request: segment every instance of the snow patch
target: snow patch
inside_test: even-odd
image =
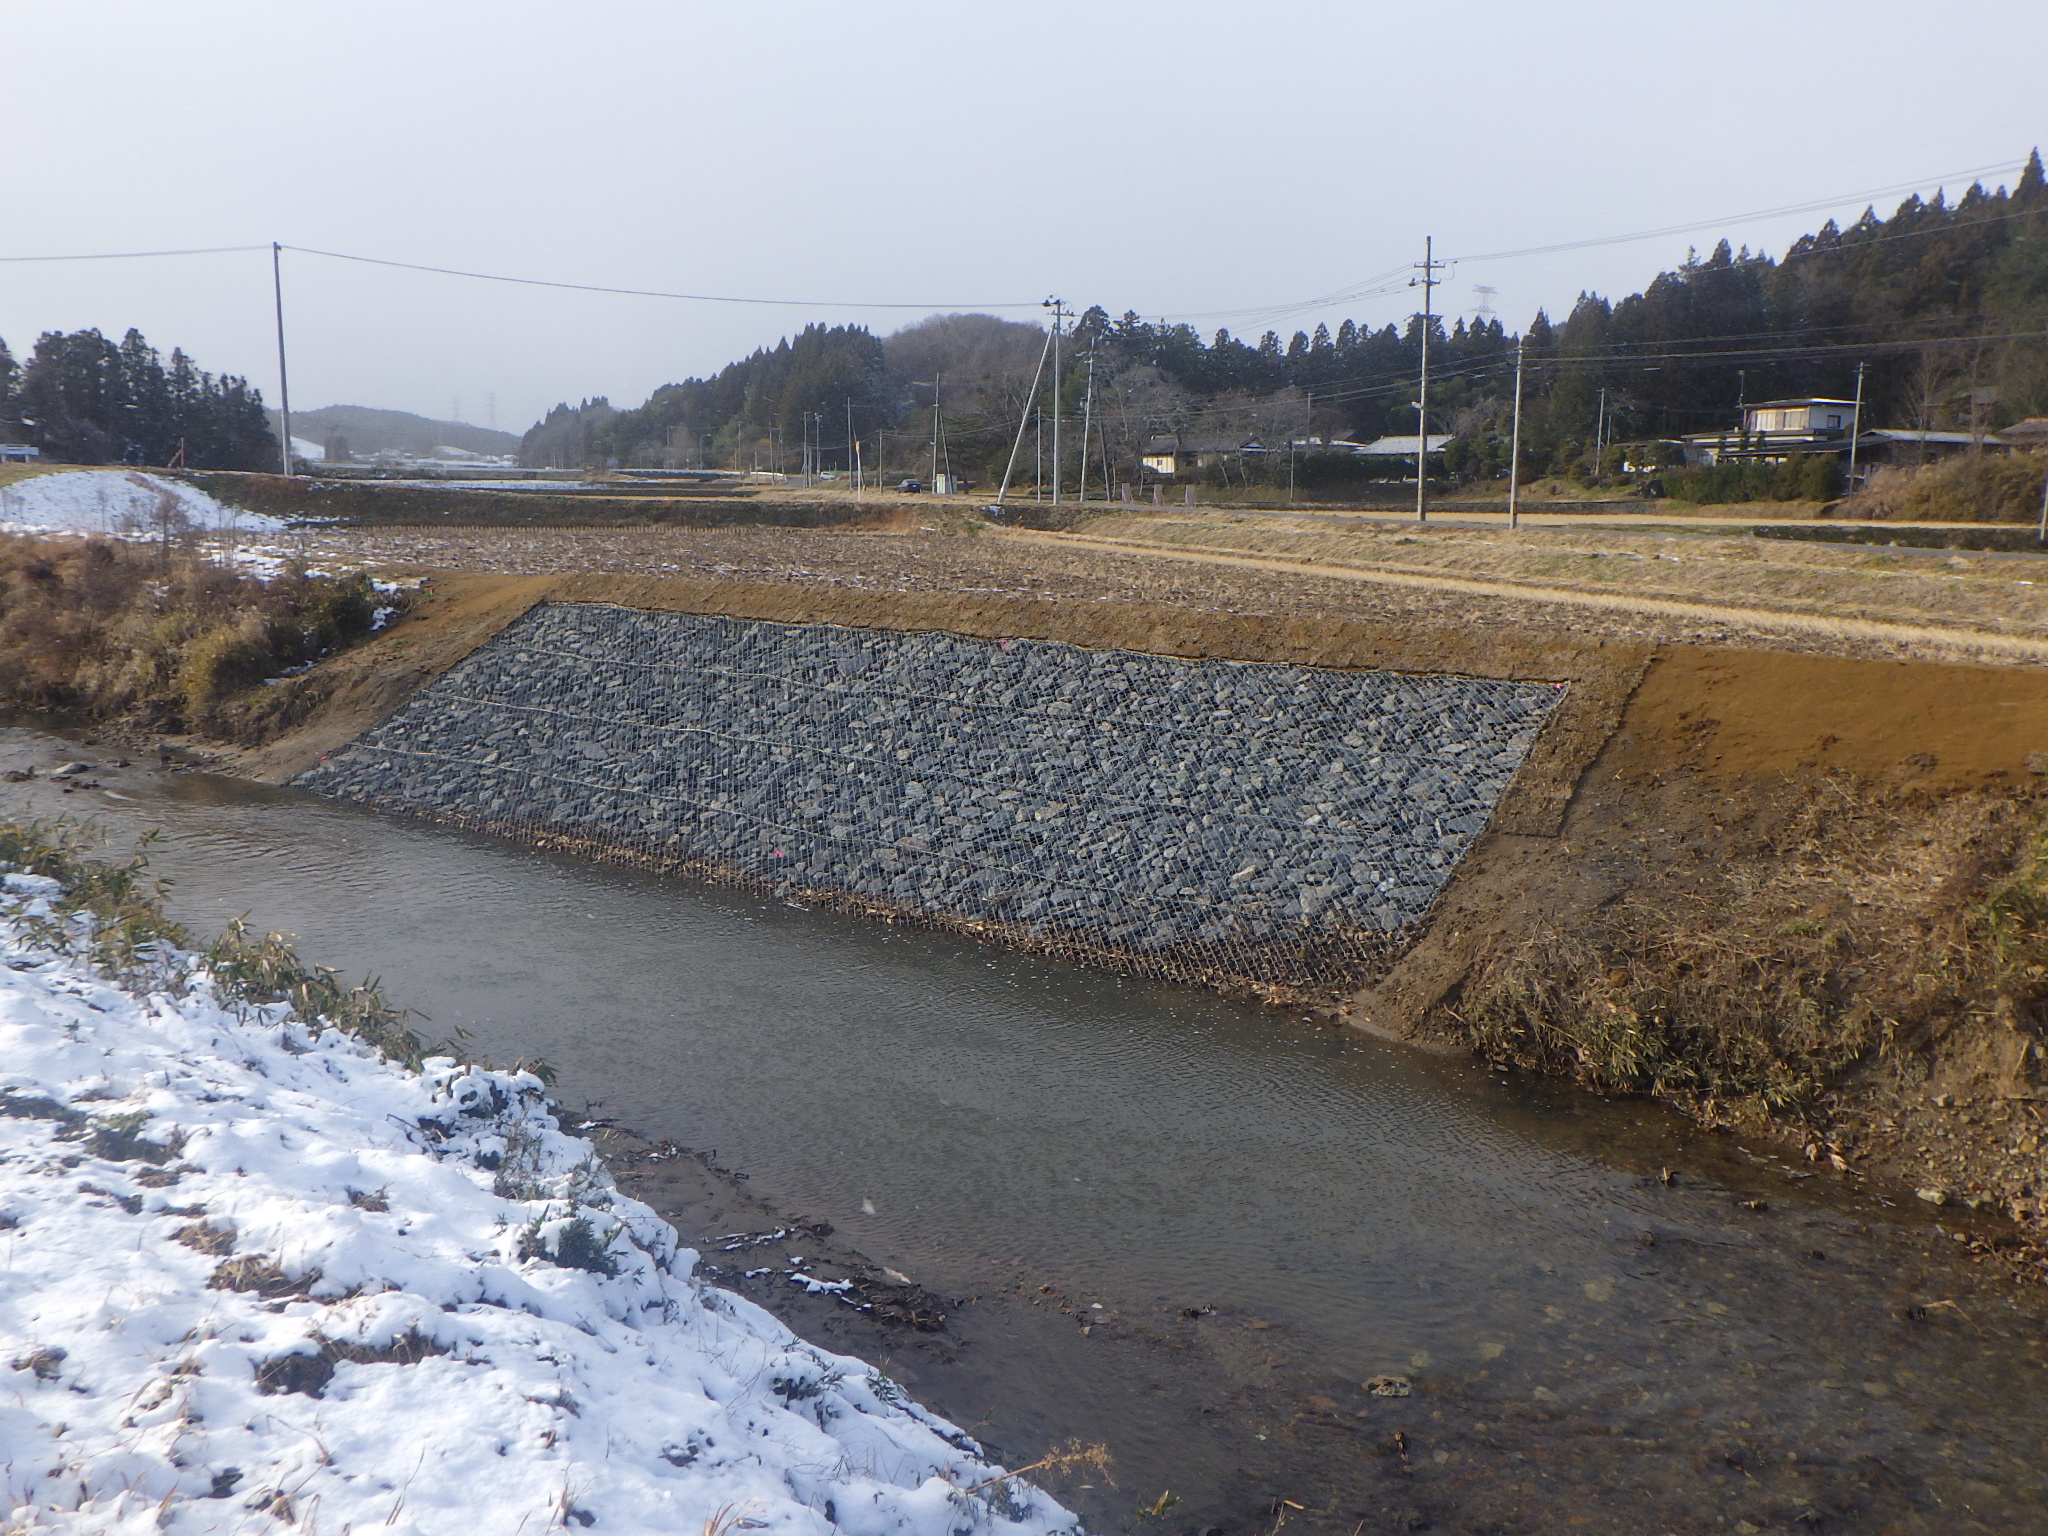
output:
[[[158,954],[145,978],[116,986],[52,940],[54,882],[17,872],[0,879],[0,1488],[11,1531],[184,1536],[302,1526],[324,1531],[689,1533],[718,1525],[799,1536],[1043,1536],[1075,1530],[1074,1518],[1033,1487],[1003,1477],[966,1433],[925,1411],[864,1362],[806,1344],[753,1304],[692,1278],[696,1257],[649,1208],[618,1193],[589,1143],[561,1131],[535,1077],[434,1058],[413,1074],[338,1031],[221,997],[192,954]]]
[[[272,531],[286,526],[275,518],[226,506],[193,485],[136,471],[80,470],[43,473],[0,488],[0,530],[19,532],[63,531],[111,534],[152,534],[161,532],[167,517],[175,531],[238,529]]]

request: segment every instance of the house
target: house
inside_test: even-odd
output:
[[[1862,427],[1857,431],[1855,402],[1825,398],[1807,398],[1763,402],[1744,408],[1742,430],[1691,434],[1683,439],[1686,462],[1691,466],[1743,461],[1776,463],[1800,455],[1827,454],[1845,458],[1850,454],[1852,431],[1857,461],[1867,465],[1921,463],[1967,451],[2048,445],[2048,421],[2034,417],[2000,433]]]
[[[1870,429],[1859,435],[1857,446],[1859,463],[1873,466],[1885,464],[1918,464],[1984,447],[2004,449],[2008,444],[1997,434],[1905,429]]]
[[[1226,435],[1157,434],[1148,439],[1140,456],[1141,465],[1153,474],[1164,477],[1188,474],[1232,457],[1270,452],[1257,439]]]
[[[1857,426],[1855,401],[1811,397],[1768,401],[1745,407],[1740,430],[1690,434],[1684,439],[1686,462],[1697,466],[1737,460],[1780,461],[1790,457],[1813,453],[1847,453],[1851,431]]]
[[[2010,425],[1997,434],[1998,439],[2008,447],[2033,450],[2048,450],[2048,417],[2029,417]]]

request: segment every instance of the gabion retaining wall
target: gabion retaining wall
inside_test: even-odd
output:
[[[1487,820],[1561,693],[1561,685],[1170,658],[1049,643],[748,621],[577,603],[540,605],[415,696],[391,718],[293,782],[324,794],[938,924],[1124,969],[1296,995],[1353,983],[1373,972],[1429,907]]]

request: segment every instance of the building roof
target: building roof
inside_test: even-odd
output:
[[[1256,438],[1224,434],[1155,434],[1148,440],[1143,452],[1145,456],[1158,456],[1177,453],[1207,453],[1234,452],[1260,447]]]
[[[1747,410],[1797,407],[1804,406],[1837,406],[1853,408],[1857,402],[1852,400],[1827,397],[1798,397],[1763,401],[1745,402],[1743,408]]]
[[[1861,435],[1859,441],[1944,443],[1949,444],[1969,444],[1978,442],[1999,443],[1997,434],[1975,434],[1967,432],[1907,429],[1879,429],[1866,429]]]
[[[1423,448],[1420,436],[1411,434],[1383,436],[1357,450],[1361,455],[1394,457],[1413,456]],[[1433,453],[1441,450],[1454,440],[1454,434],[1430,434],[1427,440],[1427,451]]]

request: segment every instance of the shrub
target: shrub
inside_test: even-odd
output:
[[[1761,501],[1830,500],[1841,494],[1843,467],[1833,455],[1815,453],[1778,462],[1732,462],[1667,473],[1662,477],[1668,494],[1678,499],[1703,504]]]
[[[302,689],[263,687],[369,635],[380,598],[367,575],[313,576],[295,571],[267,579],[249,576],[186,552],[105,540],[0,536],[0,703],[133,721],[151,728],[207,731],[245,741],[261,740],[303,715]]]
[[[2030,523],[2040,516],[2043,494],[2044,466],[2048,466],[2048,455],[1968,455],[1922,469],[1907,492],[1901,514],[1908,521]]]

